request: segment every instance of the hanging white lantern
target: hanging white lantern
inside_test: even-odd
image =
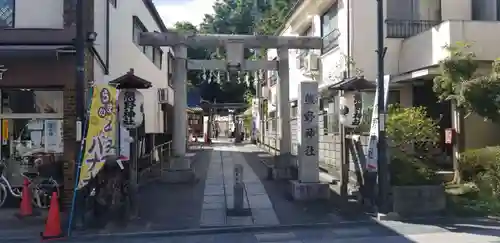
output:
[[[339,119],[342,124],[347,127],[352,128],[356,128],[361,124],[363,116],[362,96],[360,92],[349,92],[340,97],[339,103]]]

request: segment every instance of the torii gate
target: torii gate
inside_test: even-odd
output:
[[[289,95],[289,49],[321,49],[323,44],[321,37],[291,36],[271,36],[207,34],[183,33],[172,31],[162,33],[152,32],[141,33],[139,44],[147,46],[172,46],[174,51],[174,63],[173,88],[175,93],[174,98],[174,119],[173,146],[174,154],[181,158],[181,163],[176,164],[176,170],[189,170],[189,163],[185,163],[183,158],[186,152],[185,144],[187,124],[185,113],[187,106],[187,70],[214,70],[239,71],[277,70],[279,78],[278,83],[278,108],[281,138],[280,143],[280,154],[289,154],[291,150],[291,137]],[[226,51],[226,60],[187,60],[187,46],[192,47],[224,47]],[[278,61],[264,60],[251,61],[244,59],[244,48],[257,49],[277,49],[278,55]]]

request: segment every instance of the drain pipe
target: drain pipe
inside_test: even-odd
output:
[[[346,72],[347,72],[347,77],[351,77],[351,62],[350,64],[351,56],[351,8],[350,6],[351,0],[347,0],[347,45],[347,55],[349,62]]]

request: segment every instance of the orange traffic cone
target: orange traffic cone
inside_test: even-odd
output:
[[[27,178],[25,178],[23,183],[23,187],[21,197],[20,209],[18,213],[15,214],[15,216],[21,219],[24,218],[34,216],[38,216],[39,214],[40,213],[36,213],[33,209],[32,203],[31,192],[29,188],[29,183],[30,183]]]
[[[56,192],[53,192],[52,194],[50,206],[44,232],[41,233],[41,237],[42,241],[49,240],[63,239],[65,236],[63,233],[61,228],[60,211],[59,207],[58,196]]]

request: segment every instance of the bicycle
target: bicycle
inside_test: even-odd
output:
[[[35,207],[42,208],[48,208],[50,204],[52,193],[55,190],[57,194],[55,195],[59,195],[59,185],[57,181],[53,178],[51,176],[47,177],[41,176],[39,172],[24,172],[20,174],[29,182],[28,188],[30,189],[32,197],[32,203]],[[2,161],[0,161],[0,207],[2,207],[6,201],[9,194],[17,198],[22,198],[22,189],[17,187],[13,187],[9,181],[3,173],[6,167],[5,163]],[[38,158],[34,158],[34,165],[40,165],[42,159]],[[33,158],[31,156],[29,157],[23,157],[23,160],[26,161]]]

